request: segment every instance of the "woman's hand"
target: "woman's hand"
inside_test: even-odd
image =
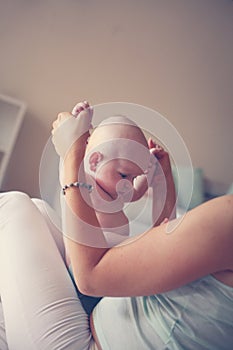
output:
[[[57,119],[53,122],[52,137],[52,141],[59,156],[64,159],[68,154],[76,154],[76,156],[80,155],[82,159],[83,158],[86,146],[86,143],[89,136],[89,131],[92,127],[91,123],[93,114],[93,109],[88,102],[84,101],[79,103],[73,108],[72,113],[66,112],[59,113]]]

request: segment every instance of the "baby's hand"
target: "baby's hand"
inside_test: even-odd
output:
[[[52,135],[52,141],[59,156],[64,159],[66,154],[80,137],[84,134],[85,141],[83,140],[84,145],[89,135],[89,131],[92,127],[91,123],[93,114],[93,108],[89,106],[88,102],[84,101],[84,102],[79,103],[73,108],[72,113],[67,112],[59,113],[58,118],[54,121],[53,126]]]

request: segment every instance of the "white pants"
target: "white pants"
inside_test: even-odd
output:
[[[43,206],[44,202],[40,200],[32,200],[26,194],[18,192],[0,193],[0,330],[0,350],[47,350],[64,349],[69,350],[96,349],[90,330],[88,317],[82,307],[64,262],[64,247],[61,233],[46,215],[46,211]]]

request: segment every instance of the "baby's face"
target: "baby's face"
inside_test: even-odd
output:
[[[140,129],[134,125],[129,124],[129,120],[124,117],[115,117],[107,119],[107,123],[96,128],[90,137],[87,149],[87,153],[95,152],[100,144],[103,147],[101,151],[104,160],[99,162],[93,175],[97,185],[100,189],[99,193],[103,192],[109,196],[109,200],[115,200],[119,195],[127,192],[131,192],[134,178],[143,174],[144,171],[137,165],[138,163],[142,164],[141,158],[144,158],[145,152],[149,149],[145,137]],[[143,148],[143,156],[141,148]],[[106,147],[107,151],[103,148]]]
[[[133,182],[135,178],[143,173],[142,169],[131,161],[124,159],[114,159],[98,167],[95,176],[95,180],[100,189],[106,193],[110,198],[114,200],[121,194],[128,192],[132,190]]]

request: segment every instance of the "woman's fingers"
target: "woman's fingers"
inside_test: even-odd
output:
[[[161,225],[165,224],[169,222],[169,220],[170,219],[166,218],[159,224]]]

